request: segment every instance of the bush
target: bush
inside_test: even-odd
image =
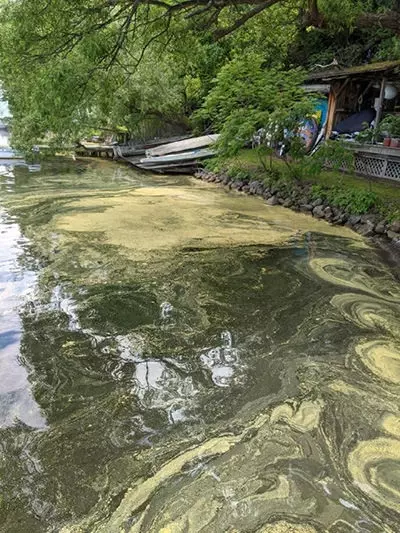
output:
[[[230,156],[237,154],[239,149],[251,141],[252,137],[259,128],[267,128],[271,142],[276,142],[285,138],[285,131],[295,131],[304,118],[312,114],[313,108],[313,99],[301,89],[305,78],[305,72],[300,69],[285,70],[276,68],[266,68],[263,54],[250,51],[240,57],[236,57],[222,67],[214,81],[213,87],[205,99],[202,108],[195,113],[194,120],[201,122],[212,123],[213,128],[221,133],[218,145],[219,151],[225,155]]]
[[[379,208],[379,198],[374,192],[368,191],[364,191],[346,186],[339,182],[338,184],[333,187],[329,188],[318,185],[313,185],[311,189],[311,195],[313,199],[321,198],[330,204],[353,214],[366,214],[375,208]]]

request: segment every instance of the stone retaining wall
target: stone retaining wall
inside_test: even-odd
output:
[[[312,215],[316,218],[323,219],[333,224],[340,225],[346,225],[365,237],[378,237],[390,241],[400,249],[400,220],[389,223],[377,215],[373,214],[356,215],[347,213],[339,208],[330,205],[321,198],[311,199],[311,185],[304,183],[294,183],[290,192],[280,190],[278,186],[268,186],[257,180],[250,181],[246,180],[232,180],[228,175],[216,174],[205,169],[200,169],[194,174],[195,178],[205,181],[218,183],[226,187],[251,195],[255,195],[263,197],[268,205],[279,205],[300,212]]]

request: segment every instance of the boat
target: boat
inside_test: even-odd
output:
[[[146,157],[157,157],[164,156],[175,153],[186,152],[208,147],[216,143],[219,137],[219,134],[211,134],[209,135],[205,135],[198,137],[194,137],[187,139],[175,142],[163,144],[157,147],[146,150]]]
[[[192,136],[188,135],[183,135],[166,138],[162,138],[150,140],[146,142],[142,143],[115,144],[113,145],[114,155],[114,159],[124,159],[128,157],[135,157],[145,155],[147,150],[163,145],[169,144],[174,142],[181,141],[188,139]]]
[[[218,141],[219,135],[206,135],[199,137],[194,137],[179,141],[164,144],[160,146],[146,150],[146,157],[142,158],[135,156],[124,159],[139,169],[163,173],[188,173],[192,172],[198,168],[203,160],[210,158],[216,155],[216,151],[213,146]]]
[[[20,153],[12,149],[11,147],[7,146],[4,146],[0,147],[0,159],[3,160],[9,160],[22,159],[24,158],[23,154]]]
[[[157,156],[147,157],[139,160],[139,162],[133,163],[136,166],[141,169],[159,172],[190,172],[198,168],[199,164],[204,160],[212,157],[216,154],[215,150],[207,148],[192,150],[179,153],[174,153],[163,156]]]

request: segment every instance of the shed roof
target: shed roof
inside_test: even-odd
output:
[[[308,81],[329,81],[351,77],[363,76],[371,78],[378,73],[386,73],[395,77],[400,76],[400,60],[395,61],[390,61],[367,64],[343,69],[339,68],[327,70],[321,70],[309,73],[307,77]]]

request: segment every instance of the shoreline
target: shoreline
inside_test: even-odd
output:
[[[310,215],[317,219],[324,220],[334,225],[340,225],[348,227],[360,235],[369,239],[380,248],[388,261],[396,265],[400,265],[400,220],[390,223],[384,220],[377,215],[371,214],[356,215],[348,213],[341,209],[331,205],[321,198],[315,199],[310,197],[311,189],[309,183],[294,182],[291,191],[284,191],[277,185],[267,185],[258,180],[245,179],[241,180],[233,179],[226,174],[215,173],[206,169],[200,169],[194,173],[194,178],[210,183],[214,183],[232,190],[263,198],[269,206],[279,205],[297,212]]]

